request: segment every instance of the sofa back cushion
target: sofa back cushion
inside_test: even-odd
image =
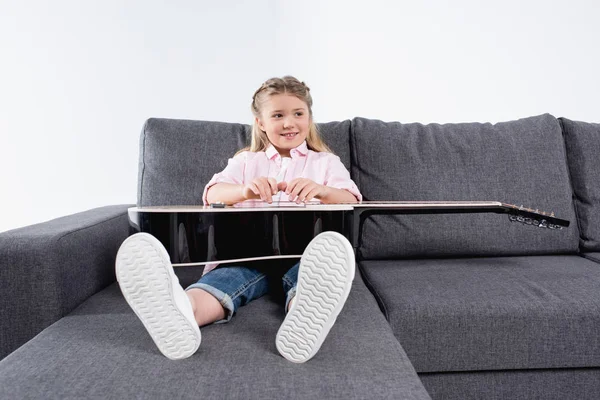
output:
[[[214,174],[224,169],[228,161],[236,152],[250,143],[250,126],[236,123],[167,119],[151,118],[146,121],[141,134],[140,143],[137,206],[194,205],[202,205],[202,195],[204,187]],[[350,169],[350,155],[349,142],[350,121],[317,124],[325,141],[340,158],[346,167]]]
[[[571,227],[565,230],[555,231],[510,222],[506,216],[491,214],[372,216],[364,224],[359,256],[365,259],[388,259],[393,258],[541,254],[576,252],[578,245],[578,235],[560,125],[552,115],[544,115],[495,124],[485,123],[431,124],[385,122],[356,117],[352,122],[351,143],[353,154],[352,176],[366,200],[424,201],[497,201],[555,212],[556,216],[572,221]]]
[[[600,252],[600,123],[587,123],[561,118],[567,151],[567,158],[573,187],[575,207],[581,234],[580,239],[580,245],[583,252]]]

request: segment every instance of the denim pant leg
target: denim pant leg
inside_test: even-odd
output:
[[[287,295],[285,305],[285,312],[287,313],[289,303],[296,293],[296,289],[298,276],[299,267],[300,263],[298,262],[291,268],[287,272],[282,278],[284,291]]]
[[[200,278],[198,282],[189,286],[186,290],[197,288],[202,289],[214,296],[228,312],[224,319],[214,323],[224,323],[229,321],[238,308],[266,294],[268,290],[268,279],[265,273],[252,268],[240,266],[227,266],[212,270]]]

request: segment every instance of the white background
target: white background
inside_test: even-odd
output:
[[[139,132],[148,117],[197,119],[251,123],[249,105],[254,89],[271,76],[295,75],[311,87],[317,123],[360,116],[400,122],[497,122],[546,113],[589,122],[600,122],[600,1],[428,1],[233,1],[0,1],[0,232],[104,205],[136,203],[136,192]]]

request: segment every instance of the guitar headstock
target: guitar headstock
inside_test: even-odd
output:
[[[547,213],[538,209],[533,209],[522,206],[524,205],[519,206],[503,203],[503,208],[504,206],[511,222],[517,222],[528,225],[555,230],[559,230],[569,226],[571,222],[556,217],[554,212]]]

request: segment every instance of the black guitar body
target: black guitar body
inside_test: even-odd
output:
[[[352,211],[316,211],[280,211],[276,210],[258,211],[249,212],[245,211],[213,212],[129,212],[131,233],[144,232],[152,234],[166,247],[173,264],[201,263],[264,258],[300,257],[308,243],[318,234],[325,231],[334,231],[344,234],[348,237],[348,214]]]

